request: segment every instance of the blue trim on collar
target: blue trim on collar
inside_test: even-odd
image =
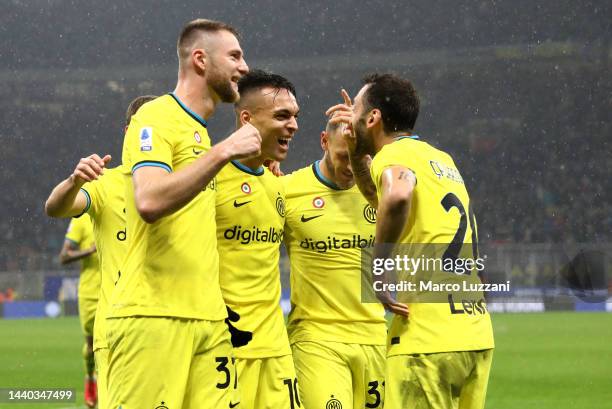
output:
[[[256,176],[260,176],[264,174],[264,168],[265,167],[261,166],[259,168],[254,170],[247,166],[236,160],[231,160],[231,163],[239,169],[249,174]]]
[[[179,104],[182,109],[186,111],[189,115],[205,127],[207,127],[207,121],[202,117],[194,112],[185,105],[182,102],[174,93],[175,92],[172,92],[168,94],[173,97],[175,101]]]
[[[342,190],[335,183],[324,176],[320,169],[320,160],[318,160],[314,162],[313,166],[313,170],[316,177],[319,181],[328,187],[335,190]]]
[[[394,137],[395,141],[396,141],[404,139],[411,139],[418,140],[421,138],[417,135],[402,135],[395,138]]]

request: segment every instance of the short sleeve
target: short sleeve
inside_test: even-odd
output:
[[[83,212],[84,213],[88,213],[91,217],[95,217],[99,215],[104,207],[104,196],[102,186],[105,177],[104,175],[97,180],[90,182],[84,184],[81,190],[85,195],[87,199],[87,204]]]
[[[155,115],[156,111],[147,106],[143,106],[139,112],[133,117],[124,139],[122,160],[128,172],[132,173],[140,167],[149,166],[159,167],[169,172],[173,171],[172,157],[173,159],[172,133],[170,125],[166,121],[164,124],[164,116],[160,115]]]
[[[66,233],[65,238],[78,246],[83,239],[83,230],[81,220],[83,219],[75,219],[71,219],[71,220]]]

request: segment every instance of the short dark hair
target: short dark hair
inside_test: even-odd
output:
[[[368,111],[375,108],[381,110],[384,131],[388,133],[402,131],[413,131],[419,113],[420,105],[418,94],[410,81],[401,78],[393,74],[375,74],[366,75],[363,79],[363,85],[369,85],[364,95],[364,103]]]
[[[205,19],[196,19],[187,23],[181,30],[177,43],[177,53],[180,60],[187,57],[193,44],[196,40],[199,32],[211,33],[221,31],[227,31],[233,34],[238,39],[240,39],[240,35],[237,29],[223,22]]]
[[[240,95],[246,95],[247,93],[267,87],[278,89],[285,89],[287,90],[297,97],[294,85],[286,78],[280,75],[271,73],[258,69],[253,69],[239,79],[238,84],[238,91]]]
[[[157,96],[151,95],[146,95],[144,96],[139,96],[132,100],[129,105],[126,111],[125,122],[125,126],[129,126],[132,116],[146,103],[157,98]]]

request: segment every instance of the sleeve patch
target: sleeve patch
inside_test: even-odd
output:
[[[153,149],[153,131],[152,127],[142,127],[140,133],[140,150],[143,152],[148,151],[152,151]]]

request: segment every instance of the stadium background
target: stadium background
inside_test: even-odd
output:
[[[182,24],[195,17],[217,18],[237,26],[243,34],[242,44],[249,65],[283,74],[295,83],[301,108],[300,127],[283,168],[289,172],[320,158],[319,134],[325,123],[324,110],[338,101],[341,86],[354,95],[364,74],[374,71],[393,71],[411,79],[420,93],[423,105],[416,132],[427,141],[450,152],[467,182],[479,223],[480,240],[496,251],[496,272],[525,288],[539,288],[552,281],[581,243],[608,243],[612,235],[611,148],[612,77],[610,73],[612,5],[606,0],[470,1],[441,0],[426,2],[279,1],[272,0],[253,2],[136,0],[115,3],[56,0],[6,0],[0,6],[0,138],[3,144],[0,153],[0,294],[14,289],[14,301],[0,303],[0,317],[46,316],[48,301],[59,299],[64,316],[75,312],[76,270],[66,270],[56,262],[67,222],[48,219],[43,215],[43,203],[53,185],[70,173],[79,158],[93,152],[112,154],[115,165],[120,159],[125,107],[134,96],[172,91],[176,78],[175,40]],[[230,133],[233,127],[232,109],[225,105],[210,120],[210,134],[216,142]],[[587,304],[566,299],[560,309],[610,310],[610,303]],[[549,312],[534,327],[566,321]],[[545,303],[520,305],[516,309],[551,309]],[[282,263],[285,297],[288,290],[287,267]],[[29,323],[22,336],[38,333]],[[611,346],[600,351],[611,362]],[[0,361],[9,351],[1,344]]]

